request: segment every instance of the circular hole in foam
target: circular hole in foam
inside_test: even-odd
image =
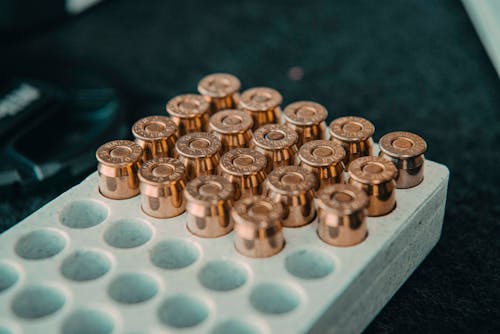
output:
[[[108,217],[108,209],[103,205],[96,201],[90,200],[79,200],[70,203],[64,207],[59,217],[61,224],[71,228],[82,229],[92,227],[101,223]]]
[[[13,334],[14,332],[10,329],[7,327],[3,325],[0,325],[0,334]]]
[[[86,334],[90,333],[95,334],[108,334],[113,332],[115,326],[112,318],[105,313],[94,309],[80,309],[69,315],[64,321],[62,327],[62,334]]]
[[[261,332],[259,329],[245,321],[238,319],[230,319],[219,323],[212,329],[211,333],[214,334],[258,334]]]
[[[149,300],[157,294],[158,290],[158,284],[153,278],[148,275],[135,273],[126,273],[118,276],[112,281],[108,289],[108,293],[112,299],[120,303],[127,304],[134,304],[143,302]]]
[[[288,272],[297,277],[304,279],[318,279],[328,275],[334,271],[334,264],[332,259],[328,256],[319,251],[311,250],[299,250],[287,256],[285,260],[285,267]]]
[[[62,235],[52,230],[36,230],[25,235],[19,239],[15,246],[15,251],[17,255],[25,259],[32,260],[37,260],[49,258],[57,254],[62,251],[66,244],[66,242]]]
[[[93,250],[77,250],[66,258],[63,262],[61,268],[61,273],[67,278],[74,281],[87,281],[96,279],[107,273],[111,268],[111,262],[108,256],[101,252]]]
[[[117,248],[131,248],[140,246],[152,238],[152,230],[148,224],[138,219],[123,219],[116,222],[107,229],[104,235],[105,241],[111,246]]]
[[[169,240],[162,241],[155,245],[150,254],[152,263],[156,266],[165,269],[180,269],[188,266],[194,263],[199,256],[199,252],[196,246],[191,242],[180,239],[171,239]]]
[[[201,323],[208,317],[209,313],[207,305],[197,298],[184,295],[177,295],[167,299],[160,306],[158,313],[161,322],[168,326],[179,328],[193,327]]]
[[[28,319],[34,319],[44,317],[54,313],[63,307],[65,300],[65,296],[60,292],[54,288],[45,286],[28,286],[15,295],[11,305],[12,310],[18,317]]]
[[[255,286],[252,290],[250,296],[250,303],[255,309],[263,313],[272,314],[281,314],[290,312],[298,306],[300,302],[300,298],[297,292],[292,288],[282,284],[272,283],[262,283]]]
[[[8,289],[12,286],[17,282],[19,278],[19,274],[16,269],[12,266],[8,264],[4,263],[0,263],[0,293]]]
[[[237,288],[243,285],[247,280],[247,272],[243,267],[233,261],[225,260],[215,260],[207,263],[200,271],[198,275],[198,278],[201,284],[208,289],[218,291],[229,291]]]

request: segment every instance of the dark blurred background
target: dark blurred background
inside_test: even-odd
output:
[[[451,171],[445,220],[441,241],[367,329],[366,333],[444,333],[453,332],[500,333],[500,182],[497,170],[500,163],[500,87],[498,78],[460,1],[455,0],[363,1],[246,1],[155,1],[111,0],[102,3],[76,17],[68,18],[55,17],[1,33],[0,79],[25,76],[56,82],[64,88],[67,81],[90,71],[97,73],[116,90],[124,117],[111,124],[107,133],[118,134],[120,125],[130,126],[135,119],[148,114],[163,114],[166,101],[177,94],[196,91],[197,80],[212,72],[228,72],[240,77],[244,89],[257,85],[274,87],[284,95],[284,104],[303,99],[318,101],[328,107],[330,119],[347,114],[365,116],[376,125],[376,142],[386,131],[407,130],[421,134],[428,142],[427,158],[447,165]],[[9,186],[0,189],[0,231],[8,228],[81,180],[85,173],[77,174],[35,186]],[[32,149],[44,152],[44,137],[53,140],[64,124],[47,123],[37,140],[31,141]],[[94,169],[96,164],[90,157],[85,161]],[[98,142],[89,145],[94,151]]]

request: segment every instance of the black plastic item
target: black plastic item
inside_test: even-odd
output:
[[[27,187],[50,181],[75,178],[95,168],[95,150],[102,142],[113,139],[122,138],[126,135],[126,127],[123,121],[121,106],[117,93],[108,83],[98,76],[87,73],[73,75],[70,83],[65,82],[65,89],[39,81],[19,79],[12,81],[0,90],[0,141],[3,145],[0,149],[0,187],[8,187],[16,184]]]

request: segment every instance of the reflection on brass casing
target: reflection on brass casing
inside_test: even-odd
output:
[[[132,127],[132,132],[135,138],[135,142],[143,148],[143,162],[154,158],[167,157],[172,157],[174,153],[175,144],[177,137],[178,128],[176,124],[166,116],[149,116],[141,119],[134,123]]]
[[[283,111],[284,124],[294,129],[298,135],[298,139],[297,146],[300,148],[305,143],[314,140],[326,139],[326,125],[325,121],[328,115],[326,108],[320,104],[309,101],[301,101],[290,104]]]
[[[331,245],[343,247],[355,245],[363,241],[367,235],[366,210],[368,203],[368,197],[363,191],[349,184],[337,184],[326,187],[319,192],[316,202],[318,209],[318,236],[325,242]]]
[[[343,146],[346,152],[346,156],[344,162],[347,169],[350,162],[360,157],[372,155],[373,147],[373,143],[372,136],[375,130],[374,125],[369,121],[360,117],[349,116],[336,119],[330,123],[330,132],[331,136],[330,140]]]
[[[281,94],[277,91],[273,89],[265,87],[256,87],[247,90],[242,93],[239,102],[239,108],[249,113],[252,117],[254,122],[253,129],[254,130],[265,124],[274,123],[280,124],[281,109],[280,106],[283,100]]]
[[[210,112],[210,105],[203,96],[194,94],[183,94],[185,95],[180,95],[173,98],[167,103],[166,110],[170,116],[171,120],[175,122],[179,129],[179,136],[194,132],[206,131]]]
[[[236,108],[239,96],[238,95],[241,85],[240,80],[236,77],[230,74],[222,73],[216,73],[204,77],[198,84],[198,91],[210,104],[211,113],[213,114],[221,110],[228,109],[232,109]]]
[[[383,136],[379,142],[380,152],[379,156],[384,158],[394,163],[398,170],[398,175],[396,179],[396,188],[410,188],[422,183],[424,176],[424,154],[427,148],[427,145],[424,139],[417,135],[409,132],[398,131],[389,133]]]
[[[139,192],[139,181],[137,176],[137,172],[140,166],[143,153],[142,148],[132,141],[126,140],[116,140],[107,143],[99,147],[96,153],[96,157],[98,161],[98,167],[97,167],[99,178],[98,184],[100,193],[106,197],[113,199],[126,199],[136,196]]]
[[[169,218],[177,216],[185,211],[186,203],[183,194],[184,189],[186,185],[185,174],[185,167],[178,159],[172,158],[155,158],[144,163],[140,169],[139,173],[141,196],[141,206],[144,212],[148,215],[157,218]]]
[[[272,256],[279,252],[283,247],[285,242],[283,236],[281,218],[283,214],[281,203],[272,202],[268,199],[261,196],[254,196],[241,199],[235,203],[231,212],[231,216],[234,222],[234,232],[235,230],[234,242],[236,250],[244,256],[256,258],[263,258]]]
[[[383,158],[371,156],[359,158],[351,162],[348,169],[349,175],[349,183],[366,192],[369,198],[369,204],[367,210],[368,216],[379,216],[384,215],[392,211],[396,205],[395,194],[396,185],[395,178],[397,174],[397,169],[393,163]]]
[[[275,168],[282,166],[293,165],[295,162],[297,150],[296,144],[298,137],[297,133],[292,129],[284,125],[272,124],[266,124],[254,131],[250,147],[264,154],[267,158],[268,162],[266,171],[269,173]]]
[[[314,200],[314,191],[317,187],[317,177],[312,173],[298,166],[285,166],[274,169],[267,177],[264,187],[264,194],[273,201],[283,204],[284,213],[282,222],[284,227],[299,227],[310,223],[315,218],[316,212]]]
[[[262,153],[248,148],[237,148],[229,151],[221,157],[218,173],[226,178],[234,185],[235,195],[235,200],[252,196],[262,194],[263,186],[267,173],[266,174],[267,159]]]
[[[299,165],[306,170],[313,172],[319,180],[318,187],[320,189],[326,186],[339,183],[344,183],[344,171],[345,169],[343,161],[345,157],[345,151],[342,146],[328,140],[314,140],[303,145],[300,149],[298,155],[299,161]]]
[[[216,136],[222,143],[222,153],[229,151],[231,149],[241,147],[248,147],[252,137],[251,129],[253,125],[253,121],[250,115],[243,111],[234,109],[228,109],[226,110],[220,111],[211,116],[209,122],[209,132]]]
[[[210,238],[224,235],[230,232],[233,228],[233,222],[230,218],[230,211],[233,205],[234,196],[233,185],[222,176],[214,175],[204,175],[196,178],[188,183],[185,190],[185,196],[187,203],[186,209],[187,213],[187,227],[190,232],[197,236]]]
[[[176,146],[176,152],[179,160],[183,163],[186,168],[186,176],[188,181],[193,179],[198,176],[203,175],[210,175],[215,174],[220,157],[221,141],[214,136],[205,132],[193,132],[185,135],[178,139]]]

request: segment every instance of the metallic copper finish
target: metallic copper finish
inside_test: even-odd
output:
[[[283,236],[281,218],[283,213],[281,204],[272,202],[268,199],[261,196],[254,196],[241,199],[235,203],[231,212],[231,216],[234,221],[234,232],[235,230],[234,242],[236,250],[244,256],[256,258],[263,258],[272,256],[279,252],[283,247],[285,242]]]
[[[283,111],[284,124],[294,129],[299,135],[297,145],[300,148],[303,144],[312,140],[326,139],[326,125],[325,121],[328,115],[326,108],[320,104],[309,101],[301,101],[290,104]]]
[[[360,117],[349,116],[336,119],[330,123],[330,130],[331,138],[330,140],[343,146],[346,152],[346,156],[344,162],[347,168],[350,162],[360,157],[373,155],[372,154],[373,141],[371,137],[375,130],[374,125],[369,121]]]
[[[424,176],[424,155],[427,145],[424,139],[417,135],[409,132],[398,131],[389,133],[383,136],[379,142],[380,152],[379,156],[393,162],[396,166],[398,170],[398,175],[396,179],[396,188],[410,188],[422,183]]]
[[[135,138],[135,142],[143,148],[143,161],[161,157],[172,157],[174,153],[175,144],[177,137],[178,128],[176,124],[166,116],[149,116],[136,121],[132,127],[132,132]]]
[[[248,147],[252,137],[251,129],[253,125],[252,117],[243,111],[234,109],[229,109],[220,111],[211,116],[209,122],[209,132],[216,136],[222,143],[222,153],[229,151],[231,149],[241,147]]]
[[[280,106],[283,100],[281,94],[277,91],[273,89],[265,87],[257,87],[246,90],[242,93],[239,102],[239,108],[244,110],[250,114],[254,121],[253,131],[265,124],[272,123],[280,123],[280,118],[281,110]]]
[[[193,132],[206,131],[210,112],[210,105],[203,96],[194,94],[186,94],[177,96],[170,100],[166,105],[166,109],[172,120],[175,122],[179,129],[179,135],[181,136]]]
[[[284,125],[272,124],[266,124],[257,129],[253,134],[253,136],[250,147],[264,154],[267,158],[268,162],[266,171],[269,172],[276,168],[281,166],[292,165],[295,163],[297,148],[296,144],[298,137],[297,133],[292,129]]]
[[[198,92],[203,95],[210,104],[211,112],[213,114],[220,110],[236,108],[237,102],[239,98],[238,93],[241,86],[240,80],[236,77],[230,74],[222,73],[216,73],[204,77],[198,84]]]
[[[314,174],[298,166],[283,166],[275,169],[269,174],[264,186],[264,194],[273,201],[281,203],[284,209],[283,224],[286,227],[299,227],[310,223],[315,218],[316,212],[314,201],[314,191],[317,187],[318,180]]]
[[[184,192],[187,203],[186,209],[187,213],[187,227],[190,232],[197,236],[210,238],[222,236],[230,232],[233,228],[233,222],[230,218],[230,211],[233,205],[234,196],[233,185],[222,176],[214,175],[200,176],[189,182],[186,187]]]
[[[98,166],[97,168],[99,177],[98,186],[102,195],[112,199],[126,199],[136,196],[139,192],[139,180],[137,176],[137,172],[140,166],[143,153],[142,148],[134,142],[127,140],[116,140],[107,143],[99,147],[96,153],[96,157],[98,161]]]
[[[141,206],[143,211],[148,215],[157,218],[169,218],[177,216],[185,211],[186,203],[184,198],[183,191],[186,185],[185,174],[185,167],[179,160],[172,158],[158,158],[148,161],[143,164],[139,171],[140,186],[141,194]]]
[[[324,188],[319,194],[316,202],[318,207],[318,236],[325,242],[331,245],[343,247],[355,245],[363,241],[367,237],[366,209],[368,205],[368,197],[363,191],[351,185],[345,184],[338,184]]]
[[[267,159],[262,153],[248,148],[237,148],[225,153],[221,158],[219,166],[218,173],[226,178],[234,185],[235,193],[235,200],[252,196],[262,194],[263,186],[267,173],[266,174]]]
[[[395,194],[396,185],[395,178],[397,175],[397,169],[393,163],[381,157],[368,156],[359,158],[351,162],[348,169],[350,178],[349,183],[367,193],[369,198],[369,205],[367,211],[368,216],[379,216],[384,215],[392,211],[396,205]]]
[[[186,176],[188,181],[193,179],[198,176],[203,175],[209,175],[216,174],[216,170],[220,159],[221,142],[214,135],[204,132],[193,132],[185,135],[178,139],[176,146],[176,152],[179,160],[183,163],[186,168]]]
[[[299,160],[299,166],[315,174],[319,181],[318,188],[321,189],[329,185],[340,183],[344,183],[344,171],[345,169],[343,161],[346,154],[342,146],[339,145],[328,140],[313,140],[303,145],[299,150],[298,156]]]

